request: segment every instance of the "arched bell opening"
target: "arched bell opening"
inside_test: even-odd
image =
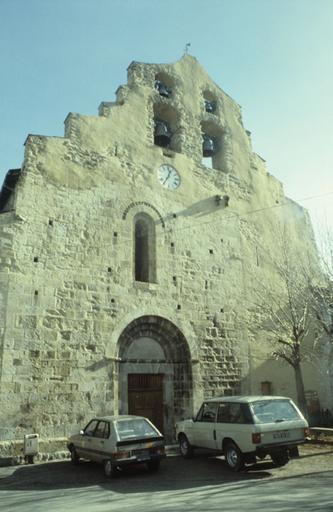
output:
[[[202,146],[203,157],[213,157],[217,150],[217,145],[216,141],[214,137],[203,132],[202,139],[203,137]]]
[[[175,151],[180,151],[180,147],[177,135],[179,131],[178,126],[178,114],[176,110],[172,107],[163,103],[155,103],[154,106],[154,144],[164,148],[169,148]]]
[[[204,108],[207,113],[216,114],[217,108],[217,101],[215,95],[208,90],[204,90],[206,91],[203,91],[203,100]]]
[[[169,98],[172,96],[172,92],[174,85],[173,80],[165,73],[157,73],[155,76],[155,80],[154,85],[155,89],[159,94],[161,96],[165,98]]]
[[[221,159],[221,152],[223,137],[223,133],[220,127],[212,123],[206,122],[201,122],[202,144],[202,164],[209,168],[220,169]]]
[[[172,134],[169,124],[164,120],[158,118],[154,120],[154,144],[163,147],[170,147],[171,144]]]
[[[164,434],[169,443],[173,440],[175,422],[193,415],[193,384],[191,358],[189,346],[183,334],[172,322],[159,316],[147,315],[133,320],[122,332],[118,341],[118,366],[119,414],[135,414],[145,416],[152,420]]]

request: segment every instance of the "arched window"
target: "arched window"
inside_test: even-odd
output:
[[[216,124],[209,121],[201,121],[202,145],[202,151],[203,155],[202,164],[210,168],[217,169],[221,169],[222,165],[221,160],[223,152],[223,133],[221,127]]]
[[[211,91],[205,90],[204,92],[203,90],[203,95],[204,107],[205,111],[211,114],[216,114],[217,105],[217,101],[215,96]]]
[[[153,219],[148,214],[140,213],[135,216],[134,221],[134,255],[135,277],[135,281],[148,282],[156,282],[156,255],[155,232],[155,225]]]
[[[174,151],[179,152],[181,151],[181,139],[179,136],[180,132],[179,125],[179,117],[178,113],[171,105],[157,102],[155,103],[153,108],[154,112],[154,144],[158,146],[169,148]]]
[[[160,95],[166,98],[170,98],[172,95],[172,90],[174,85],[173,81],[167,74],[163,73],[157,73],[155,76],[155,90],[157,90]]]

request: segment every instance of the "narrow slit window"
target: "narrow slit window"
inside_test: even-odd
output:
[[[156,278],[156,260],[155,253],[156,255],[155,240],[155,227],[153,219],[148,214],[139,214],[135,217],[134,224],[134,255],[135,277],[135,281],[146,282],[155,282]]]

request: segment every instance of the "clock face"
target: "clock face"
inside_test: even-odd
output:
[[[181,180],[180,176],[176,169],[170,165],[169,164],[165,164],[160,166],[157,172],[158,179],[161,184],[166,188],[170,190],[174,190],[179,187]]]

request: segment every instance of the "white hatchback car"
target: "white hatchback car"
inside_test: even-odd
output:
[[[195,418],[182,421],[176,424],[176,434],[182,456],[188,458],[192,456],[194,448],[205,448],[214,450],[224,454],[226,462],[231,470],[238,471],[247,463],[254,463],[257,458],[262,459],[268,454],[277,466],[285,465],[291,456],[298,454],[298,445],[304,443],[308,434],[308,424],[300,411],[290,398],[273,396],[231,396],[211,399],[204,402]]]
[[[147,418],[130,415],[97,417],[90,421],[86,427],[77,434],[70,437],[67,446],[71,454],[72,464],[78,464],[81,458],[103,463],[106,476],[111,477],[116,475],[118,470],[126,466],[145,463],[150,472],[158,471],[161,459],[165,457],[164,437],[159,431]]]

